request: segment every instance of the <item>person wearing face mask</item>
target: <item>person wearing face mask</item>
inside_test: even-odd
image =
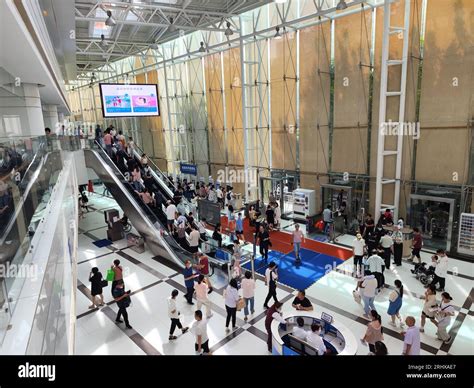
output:
[[[286,324],[286,321],[282,318],[281,314],[281,310],[283,303],[279,302],[275,302],[267,311],[266,313],[265,326],[267,333],[267,343],[268,351],[272,353],[272,340],[271,325],[274,319],[278,321],[283,324]]]
[[[184,279],[187,292],[184,296],[186,299],[188,304],[193,305],[192,299],[194,292],[194,284],[195,280],[199,275],[193,273],[193,268],[190,260],[186,260],[185,265],[183,272]]]
[[[360,233],[358,233],[353,241],[352,247],[354,258],[354,274],[357,276],[361,271],[362,273],[362,261],[364,254],[365,245],[365,241]]]
[[[451,344],[452,338],[447,331],[447,329],[451,322],[451,317],[455,315],[455,310],[452,304],[452,298],[449,293],[443,292],[441,295],[441,303],[439,308],[436,314],[436,318],[438,323],[437,327],[438,329],[436,334],[438,339],[442,341],[446,344]]]
[[[431,284],[435,286],[439,283],[439,287],[436,291],[444,291],[445,286],[445,282],[448,268],[448,257],[443,249],[438,249],[437,252],[438,260],[437,264],[435,268],[435,276]]]
[[[397,225],[395,231],[392,236],[393,244],[394,263],[397,267],[402,265],[403,245],[403,234],[401,231],[402,226]]]

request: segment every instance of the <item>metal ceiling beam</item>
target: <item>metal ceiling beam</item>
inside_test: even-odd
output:
[[[168,24],[162,23],[147,23],[138,21],[128,20],[121,20],[115,19],[117,24],[121,24],[138,26],[143,27],[169,27],[169,22]],[[177,26],[176,24],[176,29],[196,31],[195,30],[213,31],[225,33],[225,29],[221,29],[211,28],[203,26],[183,26],[185,25]],[[92,17],[83,17],[77,16],[75,21],[94,22],[104,22],[105,20],[104,18]]]
[[[212,17],[225,18],[229,18],[237,16],[237,13],[232,13],[215,11],[211,10],[205,10],[189,8],[189,5],[184,7],[176,6],[165,4],[153,5],[155,4],[140,3],[134,4],[123,2],[113,2],[114,7],[109,5],[111,4],[104,1],[93,6],[95,8],[99,5],[104,8],[113,12],[115,10],[123,10],[123,8],[132,8],[138,10],[146,10],[151,11],[160,10],[168,12],[172,12],[177,13],[184,12],[191,15],[197,15],[206,14]],[[92,4],[88,3],[82,3],[76,2],[75,7],[78,8],[90,8]],[[255,6],[261,5],[256,2]]]

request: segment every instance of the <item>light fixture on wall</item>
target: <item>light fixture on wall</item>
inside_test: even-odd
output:
[[[347,8],[348,7],[345,1],[344,0],[340,0],[336,7],[337,10],[343,10]]]
[[[274,36],[274,39],[278,39],[277,40],[282,38],[282,37],[279,31],[280,31],[280,27],[278,26],[275,27],[276,32]]]
[[[225,31],[225,36],[230,36],[234,33],[233,32],[231,28],[231,24],[232,23],[228,22],[226,24],[227,27]]]
[[[112,12],[109,10],[106,12],[108,17],[105,22],[105,25],[109,27],[114,27],[116,25],[116,21],[115,20],[112,16]]]
[[[176,30],[176,26],[174,24],[174,18],[172,17],[170,17],[170,21],[169,19],[170,24],[168,28],[168,31],[171,32],[175,32]]]
[[[204,42],[201,41],[200,43],[200,47],[198,51],[202,53],[206,52],[204,45]]]

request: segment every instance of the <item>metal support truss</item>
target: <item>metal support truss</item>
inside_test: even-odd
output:
[[[392,0],[385,0],[384,5],[384,16],[381,69],[379,119],[377,157],[376,189],[375,208],[375,220],[377,221],[383,208],[388,208],[393,210],[395,219],[398,218],[399,207],[403,138],[403,129],[405,114],[405,103],[409,39],[410,13],[410,1],[405,1],[404,19],[403,26],[392,26],[390,20]],[[390,66],[401,66],[401,80],[399,90],[388,91],[388,70]],[[403,39],[402,58],[389,58],[390,50],[390,37],[395,34]],[[387,123],[387,99],[398,99],[399,103],[398,116],[398,122]],[[395,149],[386,149],[386,132],[396,130],[397,142]],[[385,171],[384,168],[386,158],[392,158],[395,157],[395,167],[394,171]],[[393,191],[384,190],[384,187],[393,187]]]

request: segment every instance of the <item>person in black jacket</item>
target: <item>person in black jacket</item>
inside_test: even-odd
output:
[[[130,305],[130,296],[131,291],[124,291],[124,285],[123,280],[118,280],[115,288],[113,291],[114,300],[119,308],[116,318],[115,323],[120,323],[124,322],[120,318],[123,316],[125,323],[126,328],[131,329],[133,328],[129,323],[127,309]]]
[[[104,306],[103,289],[102,282],[103,284],[103,277],[101,273],[97,267],[93,267],[89,276],[89,280],[91,283],[91,295],[92,305],[89,306],[90,309],[101,306]],[[97,300],[98,298],[98,304]]]

